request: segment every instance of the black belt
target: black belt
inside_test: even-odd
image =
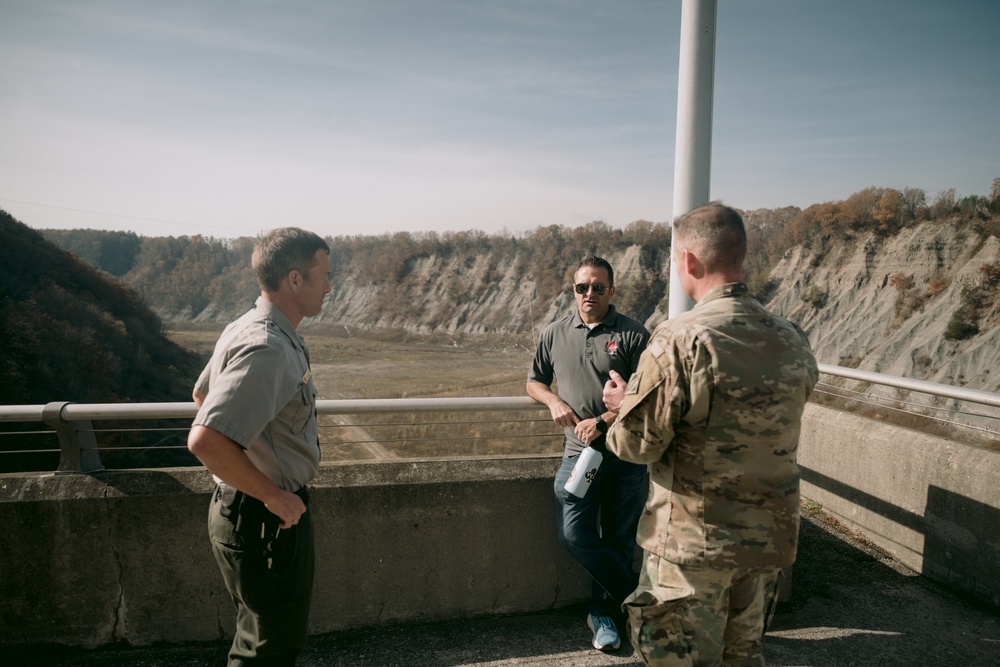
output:
[[[221,515],[235,522],[241,517],[252,519],[261,519],[278,518],[268,510],[263,502],[229,485],[219,484],[216,489],[215,500],[223,505],[220,511]],[[309,493],[308,488],[304,486],[294,493],[301,498],[304,504],[308,507],[309,503]]]

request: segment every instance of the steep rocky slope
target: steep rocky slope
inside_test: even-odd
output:
[[[891,228],[853,222],[847,201],[838,210],[822,204],[804,211],[753,212],[749,218],[758,284],[768,267],[768,252],[797,241],[771,272],[769,307],[805,328],[822,362],[971,387],[1000,391],[998,305],[1000,290],[1000,221],[977,210]],[[616,268],[616,307],[653,328],[665,317],[669,269],[669,232],[648,223],[630,236],[596,223],[579,229],[541,228],[528,237],[492,237],[471,232],[451,237],[424,234],[334,239],[334,288],[320,316],[304,325],[318,328],[347,327],[354,331],[389,329],[421,334],[452,335],[501,334],[518,337],[528,347],[544,325],[572,311],[573,300],[569,287],[576,262],[589,253],[607,257]],[[124,277],[165,321],[224,324],[251,307],[258,292],[249,266],[250,238],[223,243],[198,237],[144,239],[131,269]],[[780,236],[782,246],[770,243]]]
[[[342,276],[315,323],[340,324],[366,329],[398,329],[416,333],[478,334],[483,333],[530,334],[573,309],[573,300],[569,287],[574,266],[569,266],[562,282],[566,288],[553,298],[539,297],[537,284],[525,275],[515,256],[499,267],[492,266],[489,257],[466,258],[431,255],[413,262],[404,281],[390,291],[375,283],[358,281],[355,276]],[[636,291],[638,282],[654,278],[666,283],[669,269],[669,249],[643,256],[643,247],[632,246],[624,250],[605,254],[615,268],[619,302],[623,307],[636,305],[631,291]],[[664,317],[658,306],[644,305],[638,316],[653,324]]]
[[[963,340],[950,340],[945,334],[962,302],[963,289],[983,284],[982,266],[1000,262],[1000,241],[994,236],[983,237],[970,228],[967,219],[948,222],[932,221],[906,228],[891,237],[870,236],[829,244],[834,249],[821,256],[800,246],[789,251],[772,272],[775,289],[768,307],[799,324],[809,335],[819,360],[826,363],[993,391],[1000,390],[1000,318],[996,293],[981,307],[976,323],[982,332]],[[519,269],[516,256],[498,269],[484,256],[474,260],[431,256],[417,260],[391,295],[372,283],[361,284],[345,275],[314,325],[346,324],[358,328],[393,328],[419,333],[503,333],[533,337],[542,326],[573,310],[573,299],[567,288],[551,299],[539,298],[536,284]],[[665,294],[669,273],[669,249],[662,249],[651,258],[648,248],[633,246],[606,255],[616,268],[617,302],[624,312],[638,316],[651,329],[666,317],[666,298],[636,314],[633,298],[644,281],[656,280],[660,295]],[[382,307],[387,298],[405,301],[406,309]],[[572,271],[569,267],[562,281],[568,287]]]
[[[828,256],[818,257],[800,247],[789,251],[771,274],[780,283],[769,307],[799,324],[808,334],[820,361],[913,378],[995,391],[1000,390],[1000,335],[996,294],[984,304],[977,323],[982,332],[965,340],[949,340],[945,335],[954,314],[962,305],[963,285],[972,288],[983,284],[982,266],[1000,262],[1000,243],[994,235],[984,239],[966,229],[968,222],[930,222],[902,230],[894,237],[879,239],[874,236],[839,245]]]

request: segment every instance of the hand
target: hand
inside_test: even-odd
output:
[[[574,429],[575,434],[583,443],[588,445],[600,435],[600,431],[596,428],[597,418],[592,418],[583,420],[577,423]]]
[[[554,401],[550,406],[550,413],[554,422],[561,427],[571,427],[575,426],[579,423],[579,419],[572,410],[565,402],[559,401]]]
[[[611,369],[609,378],[604,387],[602,396],[605,406],[612,412],[617,414],[620,410],[627,384],[620,374]]]
[[[270,499],[265,505],[269,511],[281,519],[280,527],[283,529],[289,528],[297,524],[306,510],[304,503],[300,497],[294,493],[279,488],[279,493]]]

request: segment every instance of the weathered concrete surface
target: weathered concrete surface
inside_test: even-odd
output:
[[[557,458],[409,461],[324,465],[313,496],[319,561],[311,633],[321,635],[344,630],[559,609],[587,598],[590,582],[558,544],[554,531],[551,482]],[[0,656],[16,645],[50,643],[93,647],[122,641],[138,646],[159,642],[216,641],[232,635],[233,611],[208,547],[205,522],[211,479],[202,468],[58,476],[0,475]],[[1000,575],[998,455],[812,405],[807,413],[800,454],[805,494],[905,563],[995,606]],[[818,598],[833,589],[830,606],[860,595],[819,568]],[[793,570],[793,596],[802,592],[804,564]],[[877,590],[884,586],[877,577],[868,583]]]
[[[810,404],[805,415],[798,456],[803,478],[802,495],[817,503],[849,525],[862,531],[866,537],[908,567],[1000,609],[1000,490],[1000,454],[836,410]]]
[[[313,486],[312,503],[317,539],[317,574],[310,632],[314,633],[400,622],[427,621],[544,610],[573,604],[589,595],[589,578],[571,560],[556,540],[551,483],[559,460],[553,457],[383,462],[325,465]],[[134,645],[231,637],[235,616],[209,548],[205,521],[212,482],[204,468],[63,475],[0,475],[0,645],[55,643],[93,647],[123,641]]]
[[[790,602],[780,607],[763,645],[769,667],[939,666],[996,665],[1000,656],[1000,617],[962,599],[910,571],[863,542],[856,542],[819,515],[803,522],[801,547]],[[575,605],[537,614],[487,617],[427,624],[398,624],[312,636],[299,667],[609,667],[642,665],[626,642],[619,651],[606,655],[590,648],[583,607]],[[224,653],[228,642],[133,648],[6,650],[2,656],[18,667],[207,667],[215,654]]]
[[[0,644],[45,641],[92,646],[123,639],[132,641],[146,637],[156,640],[208,639],[219,636],[219,611],[229,598],[206,566],[212,557],[204,537],[209,480],[204,471],[186,470],[96,475],[0,475]]]

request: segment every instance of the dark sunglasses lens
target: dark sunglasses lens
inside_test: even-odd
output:
[[[587,294],[588,290],[592,289],[597,296],[604,296],[607,287],[601,284],[590,285],[581,283],[575,285],[575,290],[577,294],[583,295]]]

